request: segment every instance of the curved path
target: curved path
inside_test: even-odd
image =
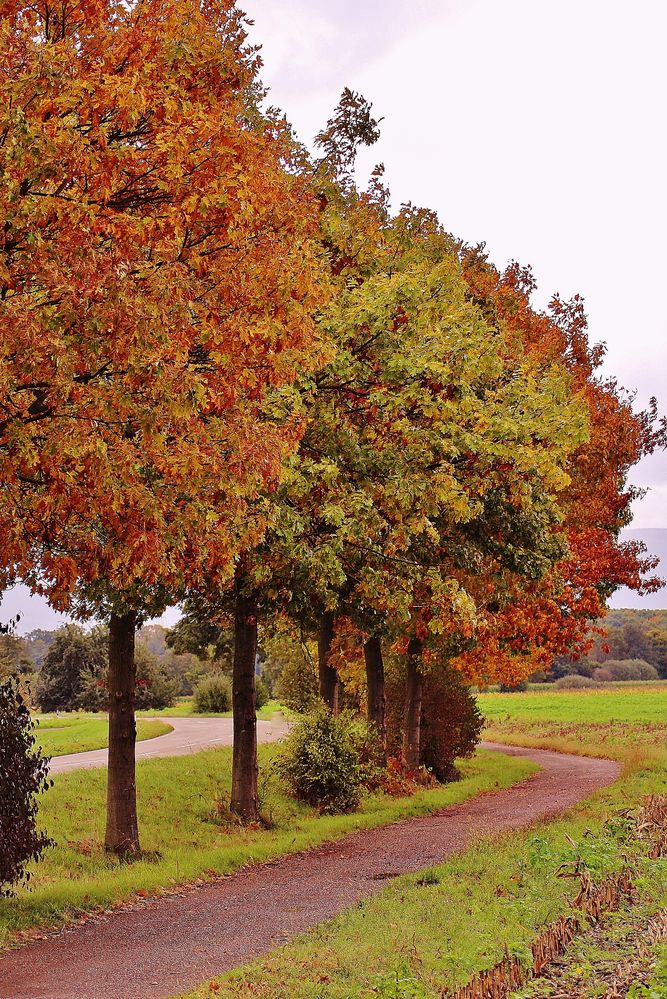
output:
[[[170,725],[173,730],[169,733],[135,743],[137,760],[159,757],[181,756],[218,746],[231,746],[233,741],[233,718],[181,717],[160,717],[160,721]],[[108,750],[102,749],[92,751],[53,757],[48,768],[52,775],[82,768],[106,767],[108,758]],[[288,727],[282,715],[278,714],[270,721],[257,721],[258,742],[265,743],[276,741],[285,735]]]
[[[486,747],[536,761],[542,769],[528,779],[503,791],[486,793],[435,814],[353,834],[336,843],[250,868],[176,895],[135,902],[108,916],[102,916],[0,957],[0,995],[6,999],[164,999],[194,987],[211,976],[241,965],[381,889],[388,878],[436,864],[470,844],[476,837],[523,827],[537,820],[553,816],[615,780],[621,770],[615,762],[484,743]]]

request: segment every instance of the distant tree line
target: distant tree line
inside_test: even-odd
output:
[[[27,702],[43,711],[108,710],[108,628],[102,624],[87,630],[73,623],[55,630],[35,630],[22,637],[0,634],[0,680],[15,678]],[[140,633],[136,646],[137,676],[135,702],[138,709],[162,708],[172,705],[178,695],[191,695],[196,685],[209,668],[194,655],[174,653],[166,644],[167,630],[159,625],[147,625]]]
[[[594,622],[587,636],[592,647],[585,655],[575,660],[567,656],[557,657],[549,671],[538,671],[531,679],[540,682],[553,682],[563,677],[578,675],[605,682],[612,680],[638,680],[667,679],[667,610],[612,609],[605,617]]]

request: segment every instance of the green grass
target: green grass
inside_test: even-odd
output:
[[[215,803],[228,801],[231,779],[231,749],[222,748],[180,758],[141,760],[137,766],[140,832],[146,859],[127,865],[107,856],[102,849],[106,771],[88,770],[59,775],[41,802],[40,820],[58,843],[31,872],[30,891],[22,889],[16,899],[0,900],[0,944],[6,944],[15,932],[37,926],[56,925],[85,910],[127,899],[138,891],[154,892],[165,887],[233,871],[250,862],[259,862],[335,840],[357,829],[375,827],[411,816],[421,815],[466,799],[484,790],[506,787],[534,771],[534,765],[523,760],[511,760],[494,753],[482,753],[462,764],[462,781],[396,800],[378,792],[367,798],[358,813],[325,817],[287,797],[276,777],[266,780],[277,746],[267,745],[259,748],[263,776],[261,786],[264,813],[272,819],[273,829],[247,829],[216,820]]]
[[[581,857],[597,878],[617,869],[636,845],[618,842],[620,822],[608,820],[652,793],[667,793],[667,716],[664,687],[652,691],[553,692],[482,696],[479,700],[491,726],[485,735],[520,743],[616,757],[624,763],[624,778],[569,811],[560,821],[538,824],[527,831],[490,838],[427,872],[399,878],[379,894],[254,963],[217,978],[215,994],[208,984],[188,995],[188,999],[216,996],[262,999],[344,999],[374,995],[390,999],[435,999],[445,989],[464,985],[475,972],[494,965],[506,948],[523,955],[539,927],[569,909],[569,900],[576,892],[574,883],[554,876],[560,865]],[[654,912],[667,902],[666,860],[653,862],[636,855],[636,880],[643,905]]]
[[[105,748],[108,744],[108,724],[107,715],[103,713],[74,712],[57,715],[53,714],[35,715],[37,726],[35,732],[37,744],[48,756],[57,756]],[[179,698],[174,706],[162,709],[137,712],[137,741],[154,738],[172,731],[167,719],[174,717],[232,717],[232,713],[199,715],[194,712],[192,699]],[[258,719],[269,720],[280,711],[289,716],[290,712],[277,701],[272,700],[258,711]]]
[[[161,709],[149,711],[149,710],[137,712],[137,717],[177,717],[232,717],[232,712],[216,713],[197,713],[194,709],[194,699],[185,697],[179,697],[173,706]],[[256,712],[259,720],[270,720],[274,714],[280,712],[288,716],[292,713],[276,700],[271,700]]]
[[[479,695],[478,702],[487,722],[485,737],[498,741],[509,741],[515,744],[602,756],[623,756],[625,750],[642,745],[650,747],[664,740],[667,723],[667,687],[658,683],[576,691],[533,690],[528,692],[507,694],[493,693]]]
[[[51,714],[34,717],[37,724],[35,731],[36,743],[46,755],[53,756],[65,755],[104,748],[108,747],[108,720],[106,714],[98,714],[78,712],[60,715]],[[165,722],[140,719],[137,725],[137,739],[140,741],[156,737],[172,731],[172,727]]]

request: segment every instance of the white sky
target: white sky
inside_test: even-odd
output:
[[[252,38],[263,45],[264,80],[271,88],[271,101],[283,108],[303,139],[309,142],[329,117],[345,84],[364,93],[383,119],[381,141],[360,158],[360,178],[377,162],[383,161],[396,206],[407,200],[437,210],[446,228],[470,243],[486,242],[493,261],[501,267],[513,258],[532,266],[540,286],[538,305],[556,291],[566,298],[579,291],[586,298],[592,339],[609,345],[605,370],[638,394],[640,404],[657,394],[663,412],[667,411],[667,310],[664,306],[667,222],[665,125],[667,2],[658,0],[335,0],[244,0],[255,25]],[[631,480],[652,490],[636,504],[634,528],[667,528],[667,459],[663,453],[641,463]],[[58,619],[43,603],[18,588],[1,601],[0,620],[20,609],[24,614],[19,633],[36,626],[54,627]],[[665,607],[665,590],[653,600]],[[622,593],[613,602],[628,605]]]

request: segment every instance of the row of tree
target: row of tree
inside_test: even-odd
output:
[[[17,679],[27,703],[44,711],[106,710],[108,695],[107,679],[108,629],[102,624],[87,630],[73,623],[51,631],[40,629],[23,637],[10,634],[0,635],[0,682],[13,678]],[[161,708],[172,704],[178,695],[191,696],[202,678],[212,672],[219,672],[228,666],[208,657],[203,661],[191,654],[176,654],[166,645],[167,629],[157,624],[151,624],[142,628],[136,644],[137,676],[137,706],[143,708]]]
[[[185,627],[205,627],[214,643],[232,631],[234,735],[232,809],[246,821],[258,817],[255,678],[258,622],[270,632],[288,625],[316,642],[320,697],[337,712],[342,675],[353,676],[363,655],[368,716],[382,735],[386,731],[383,657],[388,648],[405,663],[401,753],[406,768],[419,766],[424,678],[445,666],[478,683],[521,679],[555,655],[578,647],[615,587],[654,588],[641,574],[653,566],[639,545],[617,540],[634,494],[626,482],[630,466],[665,440],[654,409],[639,414],[616,384],[595,374],[603,350],[588,345],[582,301],[554,299],[546,313],[531,308],[532,275],[515,265],[499,274],[480,249],[469,249],[446,233],[433,213],[408,205],[393,213],[378,169],[363,192],[351,179],[356,150],[379,135],[369,104],[349,90],[318,139],[319,159],[300,148],[280,113],[264,108],[257,53],[246,42],[243,17],[231,0],[98,0],[58,5],[10,1],[0,39],[3,65],[0,156],[5,178],[0,200],[5,221],[1,262],[0,534],[4,582],[22,579],[60,608],[109,621],[109,746],[107,848],[122,854],[139,851],[134,761],[135,631],[139,622],[186,598]]]

